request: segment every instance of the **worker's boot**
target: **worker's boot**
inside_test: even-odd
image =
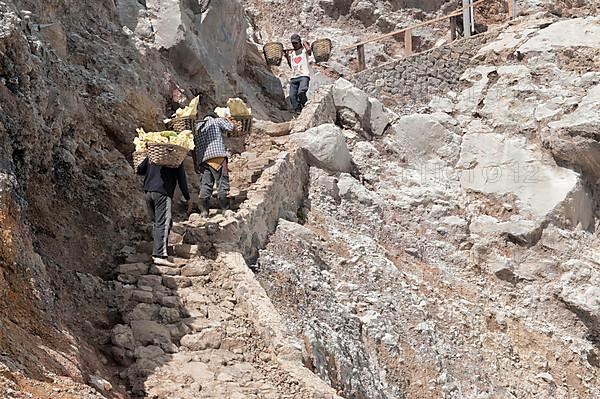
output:
[[[219,198],[218,203],[220,211],[223,213],[227,210],[229,209],[229,198],[227,197],[221,197],[223,198]]]
[[[200,198],[199,206],[200,214],[201,217],[207,218],[209,214],[209,198]]]

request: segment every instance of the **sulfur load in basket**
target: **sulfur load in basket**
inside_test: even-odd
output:
[[[179,108],[170,118],[163,121],[171,131],[182,132],[187,130],[194,131],[195,125],[195,121],[197,114],[197,108],[199,101],[199,95],[190,101],[189,105],[184,108]]]
[[[250,132],[251,130],[253,118],[250,114],[250,116],[239,116],[233,115],[232,117],[235,119],[236,131],[242,134],[246,134]]]
[[[150,132],[146,132],[142,129],[137,129],[138,136],[133,140],[137,151],[134,154],[134,164],[137,168],[136,161],[136,154],[146,152],[149,157],[150,162],[157,165],[166,167],[177,168],[185,159],[189,151],[194,149],[194,144],[192,131],[188,130],[178,133],[174,131]]]
[[[273,66],[279,66],[282,60],[284,52],[284,48],[282,43],[276,42],[271,42],[263,45],[263,51],[265,59],[268,65]]]
[[[162,143],[148,143],[148,153],[151,164],[152,163],[160,166],[172,168],[178,168],[182,163],[188,154],[188,149],[178,145]]]
[[[171,130],[177,132],[181,132],[187,130],[193,131],[195,126],[195,118],[190,116],[191,117],[184,117],[174,118],[169,121],[167,125]]]
[[[325,62],[329,60],[331,53],[332,47],[332,43],[330,39],[320,39],[313,42],[311,46],[312,51],[316,62]]]
[[[232,118],[235,127],[234,131],[229,136],[237,136],[246,135],[251,131],[253,119],[252,114],[252,110],[246,105],[244,101],[239,98],[230,98],[227,102],[227,107],[217,107],[214,111],[220,118]]]
[[[139,151],[135,151],[133,154],[133,165],[137,170],[137,168],[145,158],[148,154],[148,151],[146,150],[143,150]]]

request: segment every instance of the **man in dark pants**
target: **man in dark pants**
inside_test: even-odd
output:
[[[217,192],[219,204],[219,208],[224,212],[229,206],[229,201],[228,197],[229,191],[228,158],[228,153],[225,147],[222,132],[230,132],[234,130],[234,125],[230,120],[218,117],[213,113],[208,113],[202,121],[197,124],[194,136],[195,149],[193,153],[195,172],[201,175],[199,200],[200,213],[202,217],[207,217],[209,213],[209,202],[215,182],[217,185]]]
[[[292,78],[290,82],[289,96],[293,111],[299,113],[303,108],[308,100],[306,95],[309,88],[310,78],[310,73],[308,57],[313,54],[308,42],[302,42],[301,37],[297,34],[291,35],[291,42],[293,49],[285,52],[286,59],[289,65],[292,69]]]
[[[144,182],[144,197],[149,215],[153,225],[153,238],[154,242],[153,253],[153,262],[158,265],[174,267],[175,265],[168,257],[167,250],[169,233],[172,226],[172,205],[174,192],[178,183],[182,193],[188,204],[188,213],[190,213],[192,208],[193,203],[191,202],[184,168],[183,164],[176,168],[171,168],[159,166],[151,163],[147,157],[138,166],[136,172],[141,175],[145,175]]]

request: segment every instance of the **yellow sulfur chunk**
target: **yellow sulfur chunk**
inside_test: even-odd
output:
[[[239,98],[231,98],[226,102],[232,116],[251,116],[251,109],[247,107],[243,100]]]

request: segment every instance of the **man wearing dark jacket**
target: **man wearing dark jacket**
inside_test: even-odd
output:
[[[188,213],[191,212],[192,205],[187,184],[186,176],[183,164],[176,168],[171,168],[159,166],[151,163],[147,156],[138,166],[136,172],[141,175],[145,175],[144,182],[144,197],[149,215],[153,225],[153,238],[154,242],[153,253],[153,262],[158,265],[174,267],[175,265],[168,257],[167,253],[168,239],[169,233],[172,226],[172,216],[171,211],[174,192],[178,183],[182,193],[188,204]]]

